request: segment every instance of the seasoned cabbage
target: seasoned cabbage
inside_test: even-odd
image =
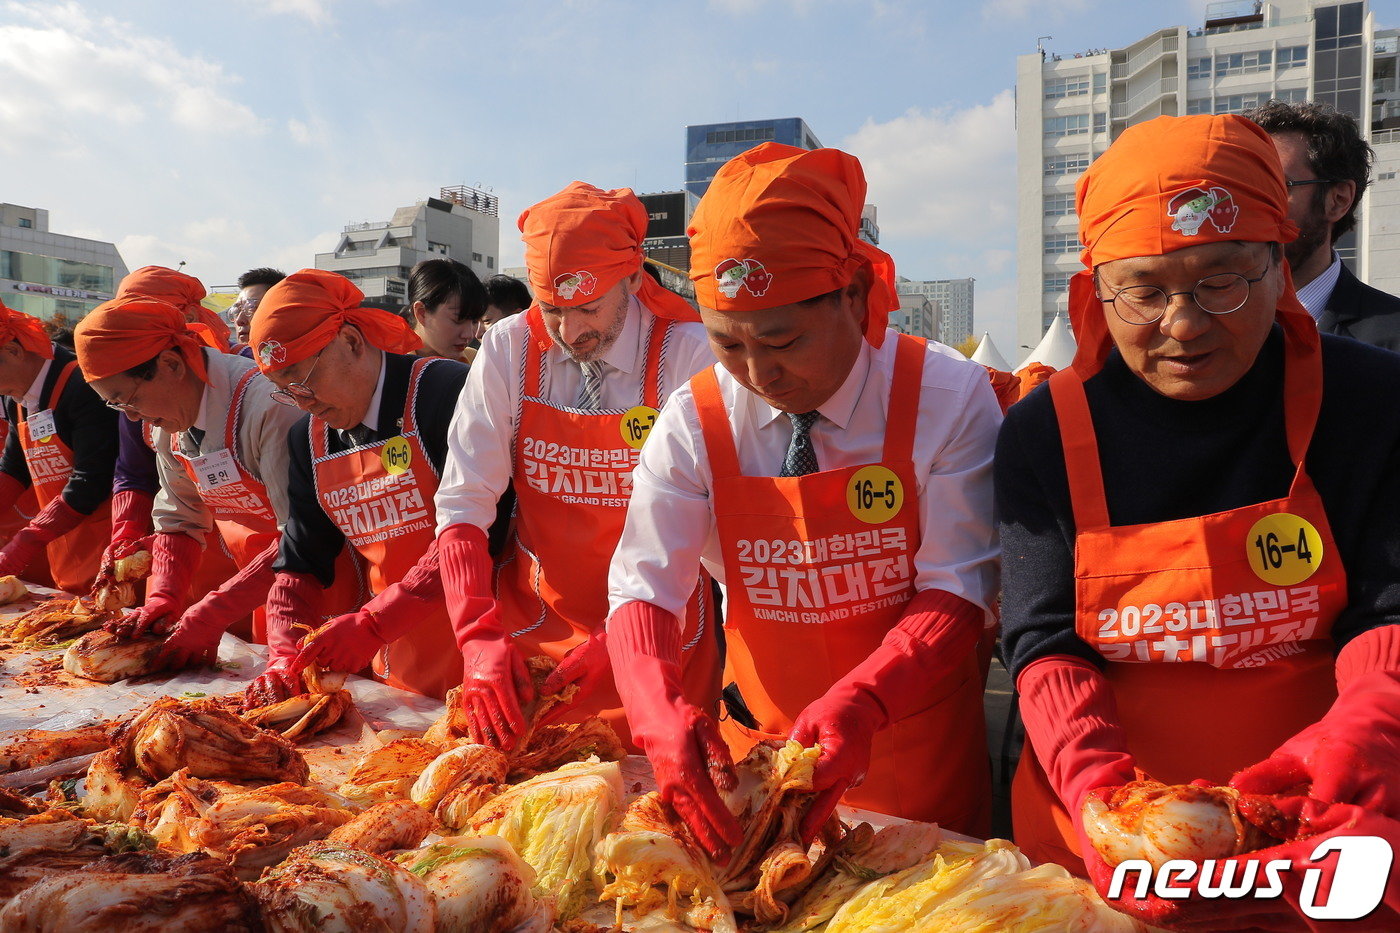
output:
[[[437,843],[399,855],[396,860],[424,881],[436,900],[439,933],[544,933],[552,928],[553,914],[546,901],[536,900],[531,891],[535,883],[535,873],[505,840],[495,836],[473,837],[447,837]]]
[[[296,849],[286,861],[264,873],[261,881],[250,886],[263,909],[268,930],[278,933],[360,933],[371,930],[386,933],[434,933],[436,913],[432,895],[422,880],[394,863],[362,851],[321,842]]]

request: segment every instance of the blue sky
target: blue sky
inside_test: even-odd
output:
[[[825,144],[846,149],[864,160],[886,247],[909,278],[976,276],[976,321],[1007,351],[1012,346],[1015,242],[1013,88],[1016,56],[1034,50],[1038,36],[1059,53],[1125,44],[1160,26],[1201,22],[1204,0],[1132,3],[1103,0],[928,2],[897,0],[712,0],[708,2],[429,2],[425,0],[125,0],[119,2],[0,2],[0,200],[50,209],[53,230],[115,241],[131,267],[180,262],[210,286],[226,285],[250,265],[308,266],[350,220],[386,220],[393,209],[457,184],[489,186],[502,201],[502,265],[517,265],[521,252],[513,223],[520,210],[577,178],[605,187],[665,190],[681,186],[685,124],[801,115]],[[1400,0],[1372,3],[1378,26],[1400,25]]]

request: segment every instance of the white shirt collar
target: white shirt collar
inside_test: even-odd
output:
[[[41,410],[41,398],[43,385],[53,363],[53,359],[46,359],[26,393],[19,401],[27,415]]]
[[[869,343],[862,338],[859,352],[844,382],[833,395],[817,409],[820,415],[843,430],[848,426],[870,371],[870,356],[872,349]],[[770,424],[780,416],[788,413],[772,407],[765,402],[761,404],[768,410],[765,424]]]
[[[378,379],[367,409],[361,424],[376,433],[379,429],[378,422],[387,368],[387,361],[383,351],[380,351],[380,363]]]
[[[1338,253],[1334,249],[1331,263],[1325,270],[1309,283],[1297,289],[1296,293],[1299,300],[1315,321],[1320,320],[1340,275],[1342,264]]]

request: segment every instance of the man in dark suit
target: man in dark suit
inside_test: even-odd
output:
[[[1373,152],[1362,137],[1355,118],[1315,102],[1290,103],[1274,100],[1245,114],[1270,133],[1278,150],[1288,186],[1290,218],[1300,227],[1299,237],[1285,247],[1298,297],[1318,323],[1319,330],[1348,337],[1400,352],[1400,299],[1364,284],[1342,263],[1333,246],[1339,238],[1354,227],[1356,210],[1368,184]]]

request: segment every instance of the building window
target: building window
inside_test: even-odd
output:
[[[1222,54],[1215,59],[1215,76],[1222,77],[1257,73],[1270,70],[1272,66],[1272,50],[1263,49],[1236,53]]]
[[[1090,78],[1088,74],[1052,80],[1045,85],[1045,99],[1058,99],[1088,94],[1090,89]]]
[[[1075,195],[1068,193],[1047,195],[1044,199],[1044,216],[1070,216],[1074,214]]]
[[[1229,95],[1216,98],[1214,112],[1218,114],[1239,114],[1258,107],[1267,102],[1269,95],[1265,93],[1256,93],[1241,95]]]
[[[1376,176],[1376,180],[1379,181],[1392,180],[1396,178],[1397,174],[1395,171],[1381,172]]]
[[[449,256],[449,250],[447,244],[428,241],[428,251],[431,253],[437,253],[443,256]]]
[[[487,256],[486,260],[486,264],[488,269],[494,269],[494,256]]]
[[[1277,53],[1277,69],[1281,71],[1290,68],[1306,66],[1308,58],[1308,46],[1293,46],[1279,49]]]
[[[1044,175],[1051,176],[1078,175],[1088,168],[1090,160],[1085,154],[1076,156],[1055,156],[1046,159],[1044,165]]]
[[[737,142],[756,142],[774,140],[774,128],[769,126],[725,131],[712,131],[706,134],[706,144],[732,143]]]
[[[1090,115],[1086,113],[1044,118],[1044,134],[1049,137],[1063,137],[1077,135],[1088,134],[1090,130]]]
[[[476,252],[472,253],[473,262],[479,263],[483,262],[484,257],[482,253]]]
[[[1211,99],[1207,97],[1190,98],[1187,103],[1187,114],[1191,115],[1206,114],[1210,113],[1211,105]]]
[[[1103,133],[1107,131],[1107,113],[1097,113],[1093,115],[1093,133]]]
[[[32,228],[33,224],[31,219],[27,218],[19,218],[18,226],[22,228]]]
[[[1056,274],[1045,276],[1043,280],[1043,294],[1058,294],[1067,292],[1069,287],[1070,274]]]
[[[1078,236],[1074,234],[1053,234],[1045,237],[1043,253],[1051,255],[1077,252],[1079,248]]]
[[[1189,60],[1188,64],[1187,75],[1188,79],[1196,79],[1209,77],[1211,73],[1211,60],[1209,56]]]
[[[1103,93],[1106,89],[1107,76],[1105,72],[1096,72],[1093,77],[1093,90],[1095,94]]]

